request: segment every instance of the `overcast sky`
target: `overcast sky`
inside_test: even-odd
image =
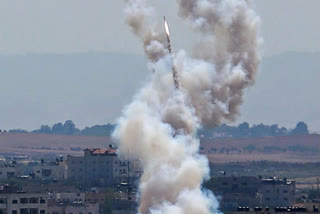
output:
[[[10,56],[32,54],[62,54],[103,52],[123,54],[143,54],[140,41],[132,35],[125,23],[123,13],[124,1],[118,0],[56,0],[52,1],[46,0],[0,0],[0,55]],[[106,106],[89,98],[79,103],[69,95],[63,98],[65,102],[60,102],[61,107],[58,111],[50,97],[41,92],[46,83],[50,83],[49,77],[45,72],[38,74],[37,78],[25,77],[30,78],[30,82],[24,83],[23,79],[26,72],[30,72],[30,67],[21,68],[16,74],[7,74],[0,66],[0,84],[6,82],[0,86],[1,91],[7,95],[0,96],[2,102],[0,109],[0,129],[22,128],[30,130],[38,127],[42,124],[52,125],[52,123],[72,119],[81,127],[93,125],[99,123],[113,122],[120,114],[120,110],[141,83],[139,79],[143,78],[144,71],[136,74],[137,78],[128,79],[127,81],[135,81],[127,90],[123,89],[125,98],[123,102],[111,102]],[[264,57],[291,51],[300,52],[320,52],[320,29],[319,25],[320,15],[320,0],[253,0],[253,6],[261,18],[262,23],[261,34],[264,40],[262,51]],[[187,23],[182,22],[176,15],[177,7],[174,0],[150,0],[150,5],[154,5],[156,13],[155,17],[161,24],[163,15],[166,15],[169,22],[174,49],[190,49],[192,41],[196,40],[197,36],[190,31]],[[126,87],[112,69],[107,71],[108,81],[104,87],[99,87],[106,91],[106,97],[114,89],[115,85],[109,86],[109,82],[118,83],[117,87]],[[15,75],[20,77],[21,84],[13,86],[14,90],[6,85],[9,79],[14,79]],[[28,95],[18,94],[26,88],[20,88],[23,84],[29,84],[33,91]],[[67,80],[73,80],[69,75],[66,79],[65,91],[77,92],[72,83],[67,84]],[[64,113],[60,111],[68,104],[68,108],[75,108],[78,104],[77,114],[73,115],[72,111]],[[42,114],[30,113],[38,108],[41,101],[43,109],[47,107],[47,111],[41,110]],[[250,106],[244,105],[244,115],[249,115],[252,110],[252,106],[249,101]],[[275,118],[274,123],[288,124],[288,120],[280,118]],[[52,68],[49,76],[58,81],[60,73],[55,74]],[[100,105],[96,116],[89,105]],[[118,99],[116,91],[103,99]],[[319,92],[314,90],[310,96],[319,99]],[[31,116],[21,121],[21,116],[17,112]],[[96,86],[93,78],[87,88]],[[268,85],[265,79],[259,79],[261,85]],[[289,104],[293,115],[297,115],[293,106]],[[5,100],[9,97],[17,101],[11,103]],[[107,116],[99,120],[99,116],[105,112]],[[313,130],[320,131],[320,129],[313,124]],[[281,90],[282,84],[274,86]],[[315,115],[318,118],[314,124],[320,121],[319,115]],[[273,111],[284,111],[284,109],[273,109]],[[264,122],[262,118],[257,118],[258,122]],[[99,78],[99,84],[103,85],[103,81]],[[50,111],[57,114],[48,115]],[[240,120],[248,120],[247,116]],[[143,69],[139,63],[138,69]],[[81,87],[80,81],[78,83],[77,87]],[[307,103],[304,105],[313,105],[313,103]],[[112,111],[108,109],[117,109],[117,111]],[[287,81],[291,81],[290,76]],[[251,91],[258,86],[254,86]]]

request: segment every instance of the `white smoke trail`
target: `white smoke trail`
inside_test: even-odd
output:
[[[259,61],[257,51],[259,42],[257,32],[259,21],[253,10],[249,8],[247,0],[177,0],[181,17],[189,19],[196,30],[202,32],[205,39],[194,45],[193,58],[187,57],[184,51],[180,51],[174,56],[181,83],[181,91],[174,90],[171,71],[168,66],[169,58],[167,54],[164,32],[158,31],[163,28],[150,24],[152,9],[146,6],[146,0],[127,0],[126,21],[134,32],[143,42],[145,52],[148,58],[152,61],[155,72],[151,80],[134,98],[133,102],[126,107],[113,135],[119,146],[120,154],[140,159],[143,169],[139,187],[140,204],[139,211],[143,213],[193,213],[202,214],[218,212],[218,204],[213,195],[207,192],[201,191],[201,185],[203,181],[209,174],[208,161],[205,156],[199,155],[199,141],[196,137],[196,131],[202,124],[209,125],[217,125],[224,121],[233,120],[238,113],[238,106],[242,103],[243,89],[253,84]]]

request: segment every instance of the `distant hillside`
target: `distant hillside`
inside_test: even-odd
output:
[[[66,155],[70,154],[75,155],[83,155],[83,149],[88,148],[107,148],[111,143],[111,139],[108,137],[84,136],[58,135],[44,134],[22,133],[0,133],[0,155],[9,153],[14,154],[22,154],[38,156],[42,156],[46,154],[59,155]]]
[[[289,162],[320,162],[320,135],[297,135],[293,136],[270,137],[258,138],[226,139],[201,139],[201,153],[206,154],[210,161],[214,163],[240,162],[265,160]],[[54,135],[26,133],[0,133],[0,155],[5,153],[18,154],[25,154],[33,156],[38,156],[46,157],[48,154],[52,156],[62,154],[83,155],[82,150],[89,147],[98,148],[107,148],[110,144],[112,140],[108,137],[80,136]]]
[[[218,163],[232,162],[259,161],[266,160],[271,161],[294,162],[320,162],[320,135],[316,134],[312,134],[310,135],[295,135],[287,136],[271,137],[236,139],[232,138],[226,139],[209,139],[201,141],[201,153],[205,154],[211,162]]]

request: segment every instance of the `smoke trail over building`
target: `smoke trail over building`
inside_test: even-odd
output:
[[[175,90],[169,66],[170,58],[166,49],[166,39],[161,27],[152,23],[153,9],[147,6],[145,0],[128,0],[126,10],[126,21],[136,35],[142,40],[146,56],[150,59],[155,70],[153,77],[137,94],[131,103],[124,110],[113,136],[119,143],[119,149],[120,155],[140,159],[144,171],[140,181],[139,188],[140,206],[138,210],[142,213],[194,213],[201,214],[218,212],[218,204],[212,193],[200,190],[203,180],[207,178],[209,173],[208,162],[205,156],[198,153],[200,143],[196,136],[196,130],[202,126],[217,125],[227,121],[233,121],[239,113],[238,107],[242,102],[243,90],[254,83],[254,79],[259,63],[258,49],[259,41],[258,33],[259,19],[249,6],[247,0],[177,0],[179,7],[179,14],[182,18],[190,21],[193,28],[203,35],[203,39],[194,45],[191,58],[182,50],[175,53],[174,60],[180,79],[180,90]]]

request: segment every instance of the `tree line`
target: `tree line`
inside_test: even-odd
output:
[[[288,129],[285,127],[279,127],[278,124],[268,125],[264,125],[263,123],[256,125],[251,126],[246,122],[241,123],[237,126],[231,126],[224,124],[218,127],[212,128],[204,128],[198,131],[199,136],[207,138],[221,138],[234,137],[234,138],[253,137],[277,136],[294,135],[309,134],[308,126],[305,122],[299,121],[294,129]]]
[[[280,128],[277,124],[269,125],[264,125],[263,123],[256,125],[250,127],[249,123],[245,122],[242,123],[237,126],[231,126],[224,124],[220,126],[212,128],[203,128],[198,131],[198,136],[205,138],[225,138],[232,137],[236,138],[251,137],[278,136],[292,135],[305,134],[309,134],[308,126],[305,122],[299,121],[294,129],[288,129],[285,127]],[[30,132],[21,129],[17,129],[9,130],[9,132],[16,133],[42,133],[47,134],[70,135],[99,136],[110,136],[115,128],[116,124],[96,125],[91,127],[87,127],[82,130],[76,127],[72,120],[68,120],[63,123],[57,123],[52,126],[47,125],[43,125],[38,129],[34,130]]]
[[[10,131],[8,132],[15,133],[37,133],[48,134],[67,135],[74,135],[95,136],[111,136],[112,133],[115,127],[116,126],[112,124],[100,125],[96,125],[91,127],[87,127],[81,130],[82,129],[77,128],[73,121],[72,120],[68,120],[63,123],[57,123],[52,126],[52,127],[48,125],[43,125],[38,129],[29,132],[25,130],[19,129],[8,130]]]

